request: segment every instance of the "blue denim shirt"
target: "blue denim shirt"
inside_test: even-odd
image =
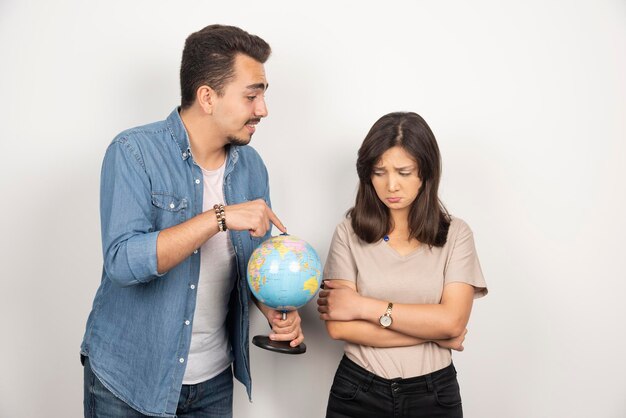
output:
[[[104,262],[102,277],[87,323],[81,353],[88,356],[93,371],[106,387],[118,397],[143,414],[155,416],[175,416],[190,344],[200,265],[200,249],[164,275],[157,272],[156,242],[159,231],[187,220],[202,212],[203,198],[203,176],[190,151],[188,135],[176,108],[166,120],[121,132],[111,143],[104,158],[101,176],[101,226]],[[248,316],[249,294],[246,277],[246,266],[252,251],[264,238],[252,238],[248,231],[228,231],[235,253],[238,273],[230,301],[227,322],[234,360],[234,376],[246,386],[249,397],[251,390],[248,344]],[[261,198],[270,204],[267,169],[257,152],[249,146],[229,146],[224,178],[225,204],[235,204]]]

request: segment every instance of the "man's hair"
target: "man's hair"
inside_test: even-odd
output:
[[[190,107],[196,99],[196,92],[199,87],[206,85],[216,91],[219,96],[223,95],[225,85],[234,78],[234,62],[237,54],[242,53],[264,64],[271,54],[271,48],[264,40],[237,27],[221,25],[210,25],[192,34],[186,39],[182,57],[180,73],[181,95],[181,105],[182,109]]]
[[[378,163],[384,152],[395,146],[401,146],[417,163],[418,175],[423,183],[409,211],[408,220],[410,237],[430,246],[441,246],[445,244],[450,223],[450,216],[438,197],[438,190],[441,174],[441,158],[436,140],[429,126],[420,115],[410,112],[394,112],[381,117],[372,127],[366,136],[358,152],[357,171],[360,181],[355,206],[348,211],[354,231],[365,242],[372,243],[381,239],[393,229],[389,208],[378,198],[371,179],[374,166]]]

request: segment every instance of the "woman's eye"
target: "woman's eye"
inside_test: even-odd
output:
[[[247,96],[247,99],[250,101],[254,101],[255,98],[256,100],[256,96]]]

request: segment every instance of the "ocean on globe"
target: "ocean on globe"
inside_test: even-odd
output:
[[[319,257],[314,249],[305,241],[295,236],[283,234],[269,238],[257,247],[253,252],[248,263],[248,284],[255,297],[264,304],[277,310],[290,311],[301,307],[314,297],[320,287],[322,276],[322,267]]]

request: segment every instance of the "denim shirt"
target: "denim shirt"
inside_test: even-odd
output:
[[[203,176],[190,151],[188,136],[178,112],[175,108],[166,120],[124,131],[113,140],[105,154],[101,176],[101,227],[104,263],[100,287],[97,291],[87,323],[81,353],[88,357],[94,373],[112,393],[143,414],[155,416],[175,416],[190,344],[200,267],[200,249],[165,274],[158,274],[157,267],[156,243],[159,231],[185,221],[201,213],[203,202]],[[248,231],[228,231],[236,255],[237,275],[229,304],[227,323],[234,361],[234,376],[245,385],[250,398],[251,390],[248,344],[248,318],[249,294],[246,277],[247,263],[252,251],[265,238],[252,238]],[[261,198],[270,204],[267,169],[258,154],[251,146],[231,146],[228,151],[223,184],[226,204],[235,204]]]

